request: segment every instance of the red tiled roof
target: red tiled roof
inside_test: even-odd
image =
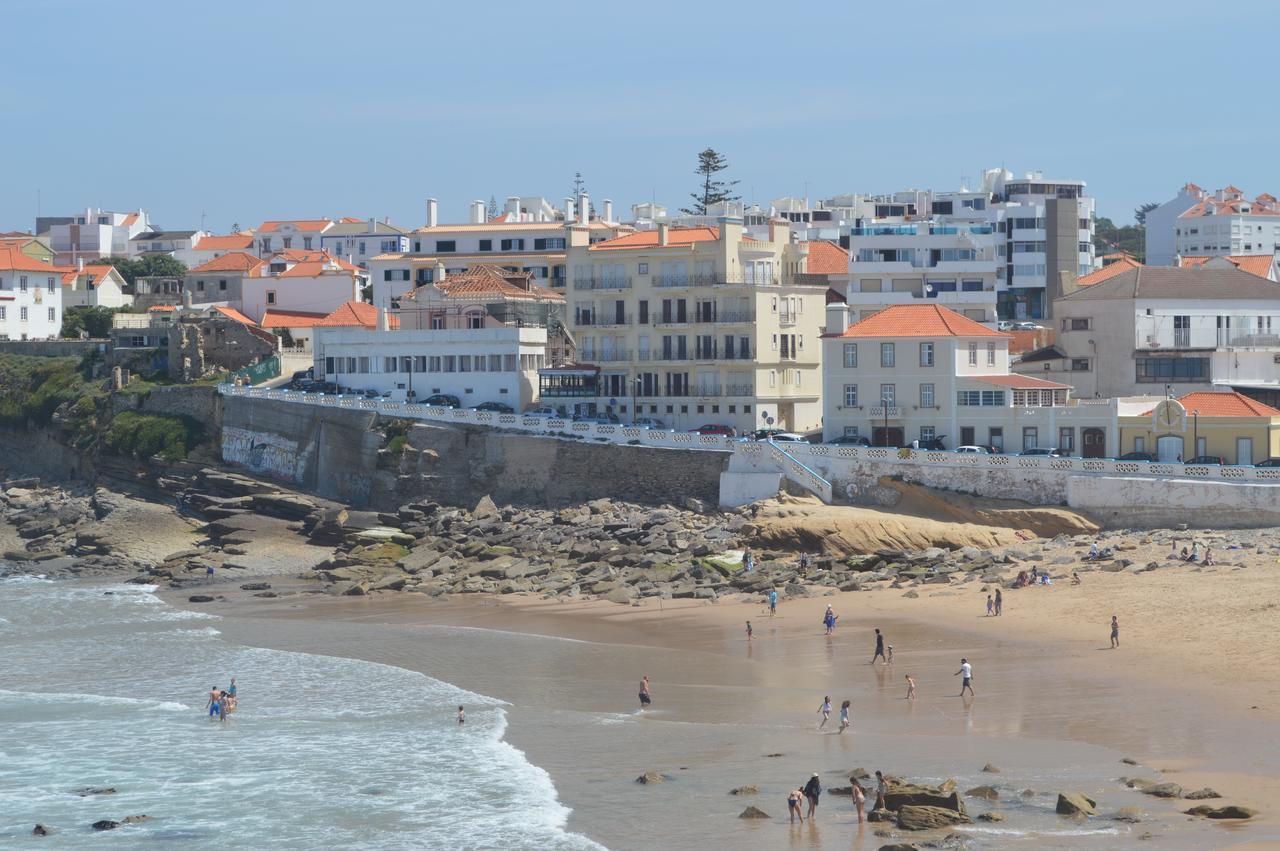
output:
[[[1113,262],[1084,276],[1078,278],[1076,282],[1078,286],[1089,286],[1100,283],[1125,272],[1143,265],[1122,252],[1120,258]]]
[[[229,252],[190,269],[188,274],[198,274],[220,272],[234,272],[251,273],[264,265],[264,261],[257,257],[241,252]]]
[[[370,304],[354,301],[348,301],[315,323],[315,327],[361,327],[369,329],[376,329],[378,322],[378,309]],[[389,316],[389,328],[398,328],[399,322],[397,317]]]
[[[313,231],[318,232],[324,230],[334,223],[329,219],[321,219],[317,220],[276,220],[263,222],[257,233],[269,233],[277,231],[284,225],[291,225],[299,231]]]
[[[985,383],[1019,389],[1069,389],[1070,385],[1055,382],[1026,375],[1010,373],[1002,375],[970,376],[960,376]]]
[[[835,243],[825,240],[811,240],[806,243],[809,251],[805,272],[809,274],[843,275],[848,272],[849,253]]]
[[[984,337],[1009,338],[1008,334],[991,329],[954,311],[935,305],[893,305],[847,327],[843,334],[829,336],[858,337]]]
[[[7,245],[0,245],[0,269],[18,271],[55,272],[64,272],[66,267],[56,267],[48,263],[43,262],[26,254],[19,247]]]
[[[1182,396],[1177,400],[1185,407],[1187,415],[1232,417],[1280,417],[1280,410],[1269,406],[1236,392],[1197,391]]]
[[[80,277],[88,277],[87,283],[96,286],[100,284],[103,279],[115,268],[108,264],[85,265],[81,271],[75,267],[59,267],[63,270],[62,281],[63,286],[74,285]]]
[[[126,215],[122,222],[122,226],[130,226],[138,220],[139,214],[135,212]]]
[[[1198,202],[1180,215],[1179,218],[1192,218],[1215,215],[1280,216],[1280,208],[1260,197],[1251,202],[1241,197],[1237,197],[1220,200],[1215,196],[1209,196]],[[1224,192],[1232,192],[1234,187],[1228,187]],[[1246,213],[1241,208],[1248,205],[1249,209]],[[1238,189],[1233,192],[1239,193]]]
[[[275,310],[268,310],[263,316],[259,325],[264,328],[302,328],[313,327],[326,317],[326,314],[297,311]]]
[[[659,230],[652,230],[639,231],[596,243],[588,250],[609,250],[659,247]],[[695,227],[674,227],[668,229],[668,246],[679,246],[702,242],[719,240],[719,228],[707,226]]]
[[[1269,277],[1274,260],[1274,255],[1228,255],[1222,257],[1239,269],[1264,278]],[[1193,256],[1180,256],[1179,265],[1183,267],[1200,267],[1214,257],[1197,255]]]
[[[253,235],[248,233],[239,233],[230,235],[211,235],[202,237],[194,247],[195,250],[211,250],[242,251],[252,247]]]
[[[554,301],[564,302],[564,295],[533,283],[530,273],[513,273],[494,266],[483,265],[472,267],[462,272],[454,272],[432,286],[447,298]]]
[[[172,312],[177,310],[176,305],[154,305],[148,308],[148,312]]]
[[[257,326],[252,320],[237,310],[233,308],[221,306],[216,306],[211,308],[216,312],[221,314],[227,318],[234,320],[248,326]]]
[[[1052,332],[1047,329],[1038,330],[1010,331],[1009,352],[1011,356],[1041,348],[1045,345],[1045,341],[1052,338]]]

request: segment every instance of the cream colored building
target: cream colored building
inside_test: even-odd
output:
[[[658,419],[670,428],[689,429],[705,424],[729,425],[741,432],[768,426],[806,432],[821,426],[821,343],[827,285],[825,276],[808,277],[808,244],[792,242],[787,222],[777,222],[765,240],[745,236],[742,219],[723,217],[716,227],[671,228],[665,225],[590,244],[591,231],[581,226],[570,227],[567,251],[566,314],[581,363],[600,366],[599,392],[594,402],[580,399],[578,406],[616,414],[626,423],[637,417]]]

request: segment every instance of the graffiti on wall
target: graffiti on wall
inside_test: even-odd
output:
[[[224,427],[222,431],[222,457],[225,462],[244,467],[256,473],[261,473],[289,481],[301,482],[304,469],[304,460],[299,456],[297,443],[274,434],[254,431],[232,427]]]

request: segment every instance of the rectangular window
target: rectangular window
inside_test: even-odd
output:
[[[934,385],[931,383],[925,383],[920,385],[919,389],[920,395],[920,406],[923,408],[934,408]]]
[[[28,291],[28,280],[27,276],[20,276],[20,289],[23,293]]]
[[[313,245],[312,237],[306,236],[308,237],[304,237],[304,249],[312,249]]]
[[[935,427],[931,426],[920,426],[920,443],[922,447],[931,447],[933,443],[936,434]]]
[[[968,365],[977,365],[977,342],[968,342]]]
[[[844,407],[857,407],[858,403],[857,385],[847,383],[844,387]]]
[[[437,253],[452,253],[456,252],[456,240],[438,240],[436,243],[436,249]]]
[[[566,246],[566,242],[564,238],[538,238],[534,240],[534,250],[542,251],[545,250],[563,250]]]
[[[481,239],[479,242],[479,252],[491,252],[493,249],[493,239]]]
[[[1037,427],[1023,427],[1022,445],[1024,450],[1030,449],[1034,449],[1038,447],[1038,431]]]
[[[1140,383],[1151,383],[1196,380],[1203,381],[1207,379],[1209,374],[1209,358],[1183,358],[1167,357],[1140,357],[1135,359],[1136,367],[1136,381]]]
[[[647,275],[649,272],[649,264],[646,262],[640,262],[638,265],[638,274],[643,275]]]
[[[452,373],[457,372],[457,356],[453,355],[444,355],[443,371],[447,373]]]
[[[520,251],[524,250],[524,239],[503,239],[501,242],[501,251]]]
[[[880,384],[880,397],[879,404],[885,407],[894,407],[896,403],[896,386],[893,384]]]
[[[20,308],[20,321],[25,323],[28,319],[28,308],[24,306]]]
[[[1086,358],[1073,358],[1071,361],[1071,370],[1086,372],[1090,370],[1090,360]]]
[[[277,303],[276,292],[270,290],[266,292],[266,304],[273,305]]]
[[[1068,427],[1060,427],[1059,434],[1058,448],[1066,452],[1074,452],[1074,428]]]
[[[49,322],[54,322],[56,314],[55,308],[49,306],[47,313],[47,317]]]
[[[994,342],[987,342],[987,351],[986,364],[989,366],[994,366],[996,362],[996,346]]]
[[[51,277],[47,278],[46,287],[47,291],[51,293],[55,291],[55,278]]]
[[[847,343],[843,345],[843,360],[845,368],[857,368],[857,343]]]
[[[434,373],[438,373],[441,371],[442,361],[441,356],[429,356],[428,358],[427,371]]]
[[[895,364],[895,343],[881,343],[881,364],[882,368],[892,368]]]
[[[398,359],[393,356],[385,356],[384,359],[383,372],[389,374],[398,372]],[[332,363],[332,358],[326,358],[326,362]],[[331,366],[327,371],[332,372]]]
[[[920,367],[930,367],[934,366],[934,344],[931,342],[922,342],[920,345]]]

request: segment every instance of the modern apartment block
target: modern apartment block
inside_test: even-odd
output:
[[[981,189],[940,192],[910,190],[883,196],[849,198],[849,212],[869,214],[856,219],[843,236],[851,255],[849,305],[864,315],[891,304],[924,303],[931,300],[979,321],[1038,319],[1048,316],[1052,299],[1063,293],[1064,280],[1088,273],[1093,267],[1093,200],[1085,195],[1083,181],[1046,180],[1037,172],[1017,178],[1003,168],[986,171]]]
[[[805,431],[821,425],[821,335],[828,286],[825,274],[808,277],[808,244],[793,242],[787,222],[777,221],[766,239],[750,238],[740,218],[724,217],[713,227],[672,228],[667,225],[594,242],[595,231],[581,225],[569,228],[567,314],[581,363],[599,367],[598,386],[575,404],[578,412],[609,412],[629,421],[638,417],[653,418],[679,430],[720,423],[742,431],[769,426]]]
[[[1280,205],[1275,196],[1263,193],[1250,201],[1237,187],[1229,186],[1210,194],[1188,183],[1195,202],[1179,214],[1172,227],[1176,255],[1271,255],[1280,250]]]
[[[142,210],[131,212],[115,212],[92,208],[87,208],[72,217],[37,220],[37,231],[42,232],[42,226],[47,226],[50,245],[56,255],[56,263],[73,265],[79,260],[91,261],[112,256],[129,257],[129,241],[141,233],[152,230],[148,215]]]

